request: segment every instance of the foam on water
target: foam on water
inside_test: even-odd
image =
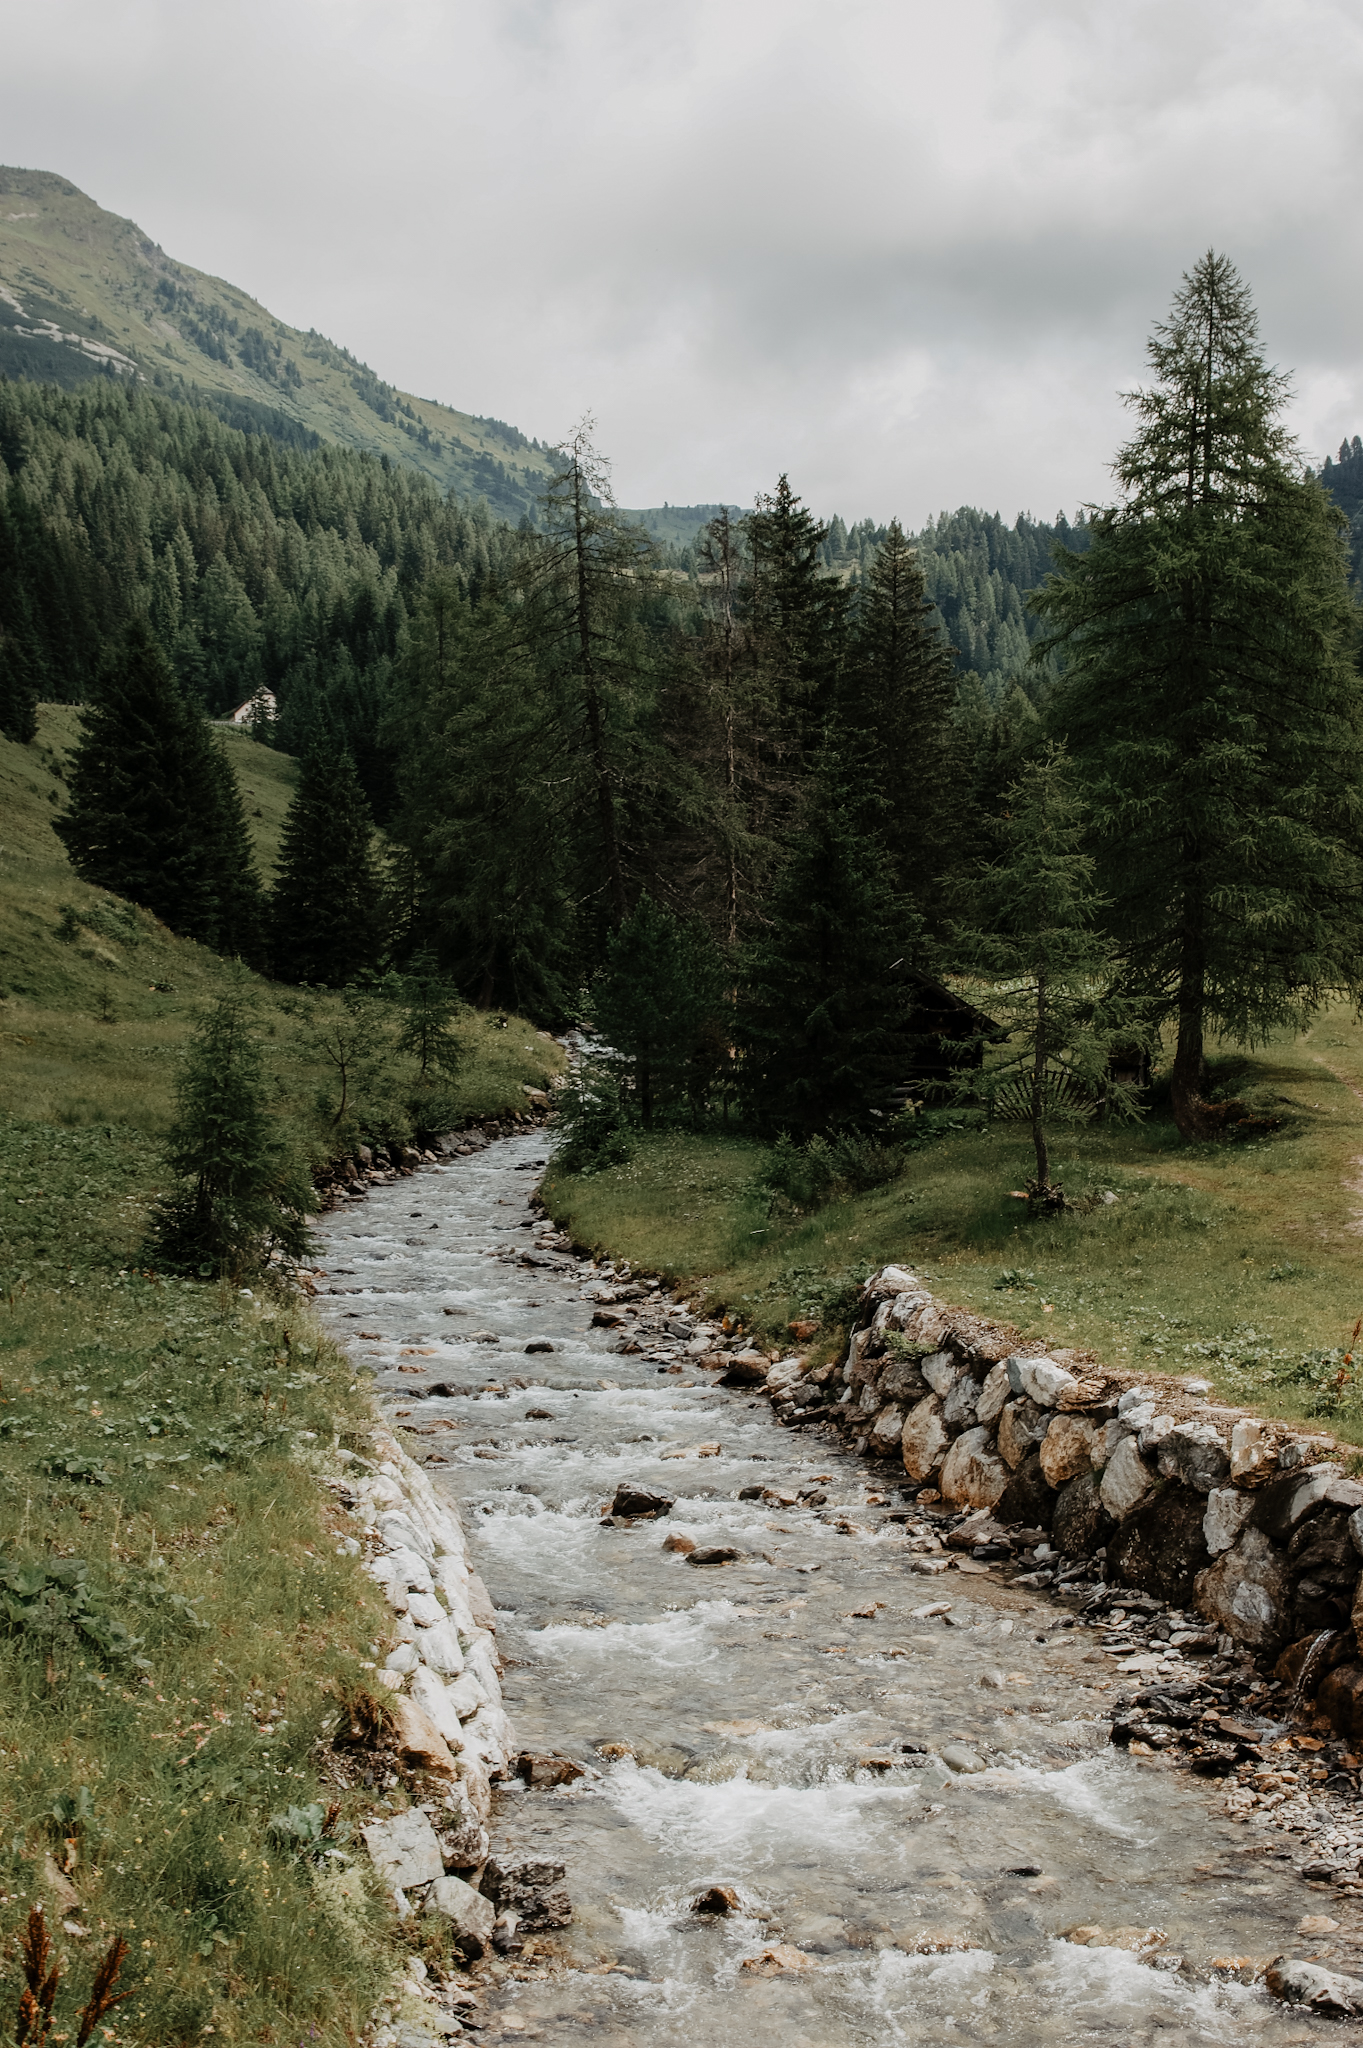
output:
[[[515,1244],[531,1179],[514,1168],[544,1151],[536,1135],[402,1182],[327,1220],[337,1293],[319,1303],[338,1337],[358,1340],[385,1403],[409,1417],[434,1482],[459,1501],[498,1616],[508,1709],[522,1744],[576,1754],[589,1771],[572,1789],[500,1795],[493,1823],[495,1853],[563,1861],[576,1912],[557,1975],[497,1993],[537,2039],[610,2048],[939,2048],[954,2040],[1037,2048],[1086,2039],[1121,2048],[1158,2038],[1272,2048],[1300,2036],[1300,2021],[1242,1986],[1207,1981],[1211,1955],[1289,1950],[1303,1906],[1292,1874],[1255,1866],[1256,1893],[1196,1877],[1246,1840],[1219,1813],[1220,1790],[1106,1747],[1109,1668],[1095,1669],[1083,1631],[1054,1632],[1055,1609],[994,1579],[915,1576],[902,1528],[879,1519],[868,1495],[889,1490],[835,1442],[781,1429],[746,1390],[722,1391],[689,1362],[674,1376],[593,1325],[578,1273],[526,1267],[489,1247]],[[1083,1949],[1055,1937],[1075,1924],[1163,1928],[1186,1970],[1169,1974],[1113,1945]],[[674,1498],[669,1517],[620,1529],[600,1521],[622,1479]],[[673,1530],[743,1552],[740,1562],[699,1572],[662,1546]],[[745,1909],[720,1920],[691,1912],[698,1890],[735,1885]],[[824,1493],[822,1507],[736,1500],[751,1484]],[[908,1753],[973,1748],[988,1769],[955,1778],[936,1754],[915,1769]],[[796,1944],[804,1967],[784,1975],[744,1969],[775,1943]],[[423,1397],[423,1381],[446,1381],[459,1397]],[[955,1627],[916,1611],[946,1600]]]

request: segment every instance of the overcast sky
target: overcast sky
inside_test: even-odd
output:
[[[1106,465],[1125,427],[1116,391],[1141,376],[1143,342],[1186,268],[1209,243],[1228,252],[1255,290],[1269,355],[1295,374],[1294,426],[1315,456],[1363,428],[1363,9],[1337,0],[537,0],[45,0],[0,0],[0,158],[65,174],[109,209],[134,217],[171,255],[243,286],[291,324],[322,329],[402,387],[557,438],[590,409],[624,504],[750,499],[784,470],[818,512],[921,521],[959,503],[1044,515],[1108,494]]]

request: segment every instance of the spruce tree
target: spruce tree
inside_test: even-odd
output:
[[[236,780],[199,707],[187,700],[144,620],[133,619],[84,712],[68,780],[70,808],[54,825],[82,879],[147,907],[177,933],[229,951],[253,952],[258,931],[259,888]]]
[[[921,960],[923,947],[920,918],[894,888],[889,859],[877,834],[867,832],[847,791],[830,776],[811,793],[799,833],[764,911],[768,928],[745,952],[735,1025],[741,1094],[760,1127],[801,1137],[870,1126],[873,1112],[883,1113],[912,1062],[914,989],[900,970]]]
[[[716,1045],[705,1043],[705,1027],[714,1017],[721,1003],[722,973],[719,957],[705,932],[680,920],[645,894],[622,926],[609,937],[606,962],[592,985],[590,999],[594,1023],[612,1048],[630,1062],[640,1120],[646,1129],[652,1126],[656,1110],[674,1110],[687,1100],[700,1101]]]
[[[1041,652],[1063,655],[1066,672],[1055,715],[1091,788],[1102,888],[1131,989],[1176,1028],[1172,1108],[1185,1138],[1209,1136],[1220,1120],[1203,1100],[1205,1035],[1211,1030],[1251,1044],[1279,1026],[1300,1026],[1332,991],[1363,992],[1363,694],[1354,658],[1356,626],[1338,515],[1301,466],[1280,417],[1287,381],[1264,362],[1251,296],[1226,258],[1210,252],[1192,270],[1148,346],[1154,385],[1129,397],[1140,425],[1114,465],[1125,502],[1094,519],[1088,552],[1067,557],[1037,603],[1052,631]]]
[[[424,1083],[433,1069],[453,1077],[462,1061],[462,1046],[451,1026],[453,1019],[464,1007],[455,988],[433,957],[424,953],[417,956],[402,975],[394,978],[402,1015],[396,1041],[397,1050],[418,1061],[420,1078]]]
[[[895,519],[878,550],[857,600],[838,708],[844,748],[855,758],[859,790],[884,838],[894,866],[896,885],[926,912],[934,908],[935,885],[945,856],[949,794],[947,767],[950,716],[955,696],[955,662],[915,553]]]
[[[1030,1127],[1037,1167],[1027,1190],[1033,1206],[1046,1211],[1064,1206],[1063,1190],[1051,1184],[1048,1131],[1057,1121],[1087,1121],[1098,1103],[1117,1110],[1131,1107],[1130,1092],[1109,1077],[1111,1051],[1133,1043],[1133,1021],[1104,992],[1115,976],[1114,948],[1100,927],[1105,901],[1094,888],[1094,858],[1084,850],[1085,810],[1063,748],[1053,743],[1027,764],[1007,796],[996,859],[979,862],[955,893],[968,921],[955,929],[955,949],[962,966],[992,986],[980,1000],[1005,1036],[987,1051],[984,1067],[961,1077],[958,1091],[1025,1118]]]
[[[262,1269],[274,1250],[296,1259],[310,1252],[306,1217],[315,1195],[306,1171],[290,1158],[284,1138],[268,1109],[260,1049],[253,1034],[254,1006],[245,976],[232,979],[193,1032],[177,1087],[177,1110],[166,1144],[166,1161],[178,1181],[174,1191],[159,1199],[151,1219],[147,1256],[162,1268],[202,1277],[221,1275],[237,1281]]]
[[[274,974],[281,980],[339,988],[376,965],[382,945],[380,914],[382,892],[373,849],[373,827],[369,808],[348,752],[319,749],[303,761],[295,794],[285,820],[270,910],[270,943]]]

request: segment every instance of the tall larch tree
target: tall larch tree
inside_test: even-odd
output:
[[[1226,257],[1210,252],[1195,265],[1148,345],[1153,384],[1128,398],[1139,425],[1114,465],[1123,501],[1094,519],[1089,550],[1066,558],[1037,603],[1051,630],[1039,649],[1066,664],[1054,718],[1086,780],[1094,812],[1099,890],[1108,897],[1128,987],[1174,1029],[1173,1114],[1186,1139],[1211,1135],[1220,1120],[1204,1100],[1204,1046],[1211,1031],[1251,1044],[1279,1026],[1300,1026],[1332,992],[1363,993],[1363,692],[1355,660],[1356,622],[1338,513],[1303,468],[1281,418],[1288,382],[1265,362],[1249,292]]]

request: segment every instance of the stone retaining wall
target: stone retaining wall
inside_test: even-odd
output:
[[[924,1500],[979,1513],[982,1543],[993,1526],[1034,1530],[1037,1586],[1090,1574],[1095,1553],[1106,1579],[1206,1617],[1222,1651],[1272,1661],[1325,1630],[1334,1630],[1318,1702],[1342,1733],[1363,1735],[1363,1669],[1354,1628],[1363,1615],[1363,1484],[1345,1475],[1334,1440],[1212,1403],[1205,1382],[1146,1381],[1098,1367],[1089,1356],[1022,1343],[1016,1331],[938,1302],[912,1272],[891,1265],[867,1282],[845,1359],[819,1366],[796,1356],[769,1366],[762,1376],[778,1417],[791,1426],[825,1422],[847,1433],[861,1454],[891,1463]]]

